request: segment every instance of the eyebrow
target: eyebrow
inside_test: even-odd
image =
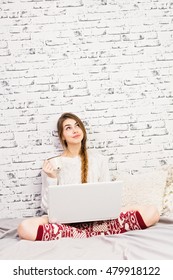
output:
[[[63,127],[72,126],[71,124],[67,124]],[[76,122],[75,125],[80,123]]]

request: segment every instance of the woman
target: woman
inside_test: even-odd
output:
[[[63,113],[57,122],[58,135],[64,149],[63,153],[58,157],[53,158],[49,160],[45,160],[43,164],[43,172],[42,176],[43,180],[42,189],[42,197],[41,206],[44,212],[44,216],[30,218],[25,220],[19,225],[18,230],[19,237],[28,240],[52,240],[64,237],[81,238],[94,236],[103,234],[105,235],[123,233],[129,230],[144,229],[155,224],[159,219],[159,215],[157,209],[152,205],[144,206],[134,205],[130,207],[123,208],[118,219],[97,222],[70,224],[71,225],[59,224],[53,224],[49,223],[47,214],[48,210],[48,203],[47,199],[48,195],[48,185],[57,184],[65,184],[95,182],[110,181],[107,160],[101,155],[96,152],[86,148],[86,142],[87,138],[85,128],[81,120],[75,115],[71,113]]]

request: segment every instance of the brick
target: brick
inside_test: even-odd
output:
[[[8,140],[1,140],[0,145],[0,149],[5,148],[14,148],[18,146],[16,142],[17,141],[11,140],[6,141]]]
[[[20,1],[20,7],[16,7],[15,0],[5,1],[1,4],[0,33],[0,132],[1,174],[0,183],[1,201],[0,205],[1,217],[19,217],[39,214],[41,194],[41,167],[44,159],[61,153],[62,148],[58,138],[56,125],[58,118],[62,112],[69,111],[76,113],[84,120],[88,134],[88,146],[97,150],[108,157],[112,180],[120,173],[138,173],[164,166],[173,162],[172,142],[173,129],[172,80],[173,73],[172,56],[172,4],[168,1],[158,1],[142,0],[137,3],[127,1],[101,0],[91,1],[70,0],[60,1],[32,1],[24,0]]]

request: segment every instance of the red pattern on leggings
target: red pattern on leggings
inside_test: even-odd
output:
[[[138,211],[128,211],[120,214],[119,218],[113,220],[94,222],[77,223],[68,225],[62,224],[55,224],[51,223],[40,226],[41,236],[39,232],[39,228],[38,231],[36,240],[48,241],[49,240],[56,240],[62,238],[86,238],[101,235],[105,235],[120,234],[130,230],[138,230],[143,229],[146,227]]]

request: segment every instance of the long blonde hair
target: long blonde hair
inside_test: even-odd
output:
[[[57,123],[57,127],[58,133],[59,138],[63,147],[67,148],[67,143],[64,139],[63,141],[63,122],[67,119],[72,119],[76,121],[81,129],[83,133],[83,138],[81,142],[81,147],[80,154],[79,154],[81,158],[81,182],[83,183],[87,183],[88,171],[88,157],[86,145],[87,137],[87,135],[85,127],[83,123],[80,119],[80,118],[75,115],[76,114],[68,113],[63,113],[60,117]]]

